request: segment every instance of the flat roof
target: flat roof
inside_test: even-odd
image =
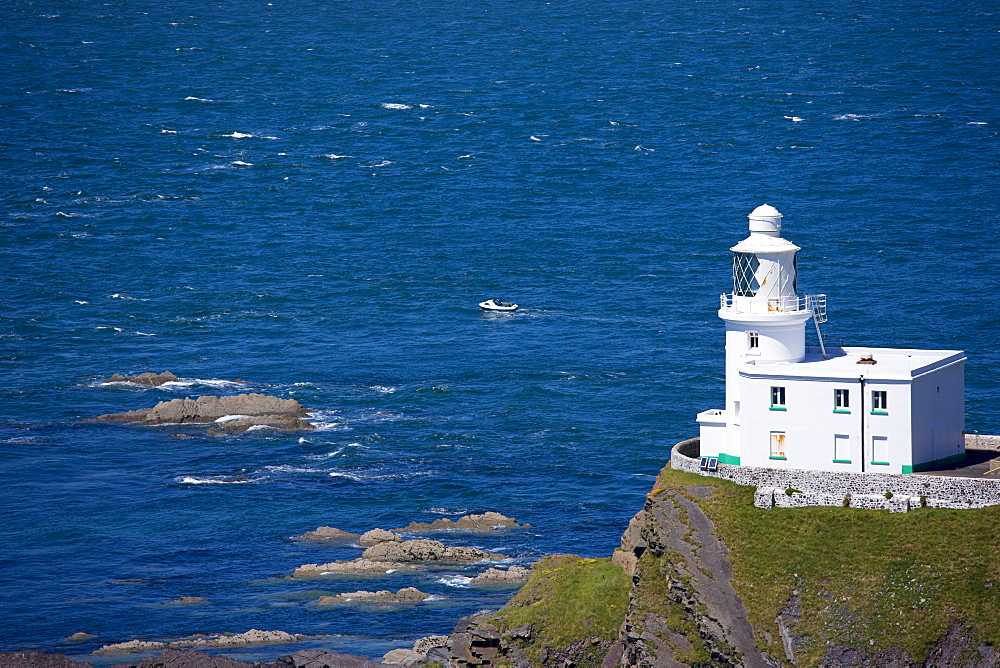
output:
[[[964,352],[951,350],[934,350],[858,347],[827,347],[825,358],[818,347],[808,347],[805,358],[800,362],[764,362],[757,360],[747,360],[740,364],[739,372],[744,375],[778,376],[841,379],[855,379],[863,375],[866,379],[909,381],[921,375],[966,359]],[[876,363],[858,363],[864,358],[872,358]]]

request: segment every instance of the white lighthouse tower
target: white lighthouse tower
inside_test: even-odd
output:
[[[964,457],[964,355],[961,351],[872,348],[824,347],[818,324],[825,321],[826,294],[797,295],[797,253],[800,247],[781,237],[782,214],[766,203],[749,214],[749,236],[733,247],[733,292],[721,294],[718,314],[725,324],[725,408],[699,412],[701,457],[725,465],[839,471],[909,473],[951,463]],[[805,346],[805,328],[810,318],[815,322],[819,347]]]

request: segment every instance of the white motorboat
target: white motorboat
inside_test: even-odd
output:
[[[483,302],[479,303],[479,307],[484,310],[489,311],[508,312],[516,310],[519,306],[516,304],[512,304],[511,302],[498,299],[490,299]]]

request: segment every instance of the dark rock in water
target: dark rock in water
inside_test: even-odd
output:
[[[326,526],[321,526],[313,531],[308,531],[301,535],[290,537],[294,540],[303,540],[320,541],[332,543],[345,543],[354,542],[361,538],[359,534],[344,531],[334,527]]]
[[[0,667],[5,668],[94,668],[90,662],[76,662],[61,654],[50,654],[34,651],[10,652],[0,653]]]
[[[384,603],[417,603],[425,600],[431,596],[413,587],[407,587],[394,592],[387,590],[372,591],[362,590],[351,592],[346,592],[332,596],[323,596],[316,600],[316,606],[328,606],[342,603],[359,602]]]
[[[152,372],[147,372],[131,377],[126,377],[116,373],[105,381],[105,383],[124,382],[129,382],[143,385],[151,387],[157,387],[167,382],[178,381],[179,377],[168,371],[159,374]]]
[[[494,554],[470,547],[457,547],[447,546],[438,541],[428,540],[410,540],[401,542],[381,542],[366,549],[362,556],[366,559],[375,561],[398,562],[437,562],[460,563],[473,562],[491,558],[504,558],[503,555]]]
[[[185,398],[162,402],[151,408],[144,408],[123,413],[107,414],[85,421],[96,422],[139,423],[148,425],[169,424],[211,424],[226,416],[240,416],[232,420],[214,425],[210,433],[242,433],[251,427],[259,425],[292,430],[314,429],[313,425],[301,419],[310,414],[298,401],[256,393],[226,396],[202,396],[196,399]]]
[[[363,547],[370,547],[382,542],[402,542],[402,537],[395,533],[378,528],[374,528],[364,533],[358,540],[359,544]]]
[[[222,656],[215,656],[195,650],[188,650],[166,649],[157,657],[147,657],[133,663],[116,664],[110,668],[268,668],[276,664],[253,664]]]
[[[491,511],[481,514],[472,514],[461,517],[457,520],[442,518],[430,523],[412,522],[406,527],[393,530],[405,532],[445,531],[461,530],[474,531],[488,531],[500,528],[529,528],[531,524],[520,524],[513,518]]]
[[[276,668],[376,668],[394,664],[379,663],[363,657],[351,655],[326,652],[322,650],[301,650],[290,655],[279,657],[274,664]]]

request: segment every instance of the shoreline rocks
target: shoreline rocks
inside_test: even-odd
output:
[[[499,585],[524,584],[529,580],[531,573],[530,569],[517,566],[511,566],[506,570],[502,570],[491,567],[482,573],[471,579],[469,585]]]
[[[402,570],[414,570],[409,566],[399,562],[373,560],[362,558],[352,560],[331,562],[323,564],[305,564],[295,569],[291,577],[296,578],[310,578],[330,574],[352,574],[381,575]]]
[[[362,535],[345,531],[334,527],[326,526],[321,526],[312,531],[307,531],[302,535],[291,536],[291,540],[323,541],[333,543],[349,543],[358,541]]]
[[[362,590],[351,592],[346,592],[332,596],[323,596],[316,600],[316,606],[328,606],[345,603],[359,602],[384,603],[418,603],[430,598],[430,595],[413,587],[407,587],[394,592],[387,590],[372,591]]]
[[[134,640],[106,645],[96,650],[91,654],[126,654],[176,648],[217,647],[234,647],[263,644],[273,644],[302,641],[310,636],[300,634],[291,634],[281,631],[267,631],[256,629],[252,629],[244,633],[238,634],[223,634],[200,637],[190,637],[170,642]]]
[[[259,393],[248,393],[236,395],[219,396],[211,395],[201,396],[196,399],[186,398],[160,402],[156,406],[119,413],[105,414],[84,422],[138,423],[146,425],[174,424],[213,425],[207,432],[211,434],[238,434],[256,426],[264,426],[287,430],[308,430],[316,427],[302,419],[310,414],[299,402],[293,399],[284,399]],[[222,417],[239,416],[234,419],[218,422]]]
[[[378,528],[374,528],[362,534],[357,542],[363,547],[371,547],[383,542],[403,542],[402,537],[395,533]]]
[[[486,532],[497,529],[510,528],[529,528],[533,525],[519,523],[513,518],[491,511],[481,514],[472,514],[461,517],[456,520],[445,518],[438,519],[430,523],[412,522],[406,527],[394,529],[393,532],[413,532],[465,530],[469,531]]]
[[[142,373],[136,376],[128,377],[116,373],[102,383],[106,384],[127,382],[142,385],[149,387],[157,387],[169,382],[175,382],[180,380],[177,376],[168,371],[162,373],[148,372]]]
[[[473,547],[457,547],[447,546],[439,541],[422,539],[397,542],[381,542],[366,549],[361,558],[377,561],[402,562],[427,562],[468,563],[488,559],[505,558],[504,555],[486,552]]]

